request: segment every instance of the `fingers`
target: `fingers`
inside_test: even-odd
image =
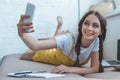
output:
[[[20,21],[18,22],[21,22],[25,20],[25,19],[31,17],[29,15],[25,14],[26,15],[21,15]]]
[[[59,74],[67,72],[66,70],[66,66],[62,65],[56,67],[50,72],[53,73],[61,73]]]
[[[26,30],[32,29],[33,27],[31,22],[27,23],[22,22],[17,24],[19,30],[26,32]],[[34,32],[34,30],[31,30],[31,32]]]
[[[25,19],[31,17],[29,15],[25,14],[26,15],[21,15],[18,25],[19,26],[25,26],[32,25],[32,23],[28,22],[25,23],[24,21]]]
[[[56,69],[51,72],[52,73],[57,73],[59,74],[66,73],[62,70],[60,70]]]
[[[17,25],[19,32],[26,32],[30,29],[32,29],[28,32],[34,32],[33,28],[32,30],[33,26],[32,27],[33,23],[31,22],[25,22],[24,20],[27,18],[29,18],[29,15],[21,15],[19,23]]]
[[[55,68],[55,69],[52,70],[51,73],[59,73],[60,74],[65,73],[65,71],[60,69]]]
[[[33,24],[32,22],[28,22],[26,23],[21,21],[21,23],[20,21],[17,25],[18,27],[21,26],[29,26]]]
[[[29,30],[33,28],[33,26],[23,26],[23,30],[26,30],[24,31]]]

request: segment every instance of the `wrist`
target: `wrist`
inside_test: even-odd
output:
[[[18,29],[18,34],[21,38],[23,35],[23,33],[19,30]]]

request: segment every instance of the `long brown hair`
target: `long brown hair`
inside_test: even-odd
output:
[[[103,72],[104,71],[101,62],[102,64],[103,54],[103,41],[105,40],[106,34],[106,27],[107,23],[106,20],[99,12],[91,10],[91,11],[88,12],[83,16],[78,25],[78,32],[79,32],[77,40],[75,47],[75,49],[77,56],[76,61],[74,65],[75,66],[79,67],[80,66],[79,61],[79,57],[78,57],[81,53],[80,54],[81,48],[80,50],[82,36],[82,25],[86,17],[92,14],[93,14],[99,19],[101,27],[102,33],[103,34],[98,36],[100,41],[99,42],[99,46],[100,44],[99,49],[99,61],[100,63],[99,68],[99,72]]]

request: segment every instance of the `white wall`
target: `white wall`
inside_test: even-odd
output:
[[[116,60],[117,58],[117,51],[118,47],[117,49],[117,42],[119,38],[120,40],[120,13],[119,15],[107,18],[107,23],[108,23],[107,27],[107,31],[106,38],[104,44],[104,58],[108,60],[112,60],[110,59]]]
[[[80,18],[88,11],[91,5],[97,3],[105,1],[106,0],[80,0],[80,9],[79,7],[80,11]]]
[[[116,6],[120,6],[120,0],[114,0]]]
[[[0,34],[0,56],[7,54],[18,53],[22,53],[28,49],[24,44],[19,37],[17,33],[17,28],[16,24],[18,23],[20,15],[25,13],[26,4],[27,2],[31,2],[35,4],[36,5],[36,9],[34,19],[33,18],[34,27],[36,31],[35,33],[38,33],[39,31],[39,35],[32,34],[36,37],[51,36],[54,34],[56,27],[57,23],[56,18],[58,15],[62,17],[64,21],[63,28],[64,30],[69,28],[71,30],[76,31],[78,22],[78,0],[0,0]],[[40,30],[37,30],[38,29]]]

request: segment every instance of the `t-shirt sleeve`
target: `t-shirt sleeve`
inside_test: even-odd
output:
[[[72,45],[72,34],[68,33],[64,35],[60,35],[55,37],[57,44],[57,49],[61,49],[66,55],[68,54],[70,49],[71,49]]]
[[[99,51],[99,39],[98,37],[95,41],[93,49],[93,51]]]

